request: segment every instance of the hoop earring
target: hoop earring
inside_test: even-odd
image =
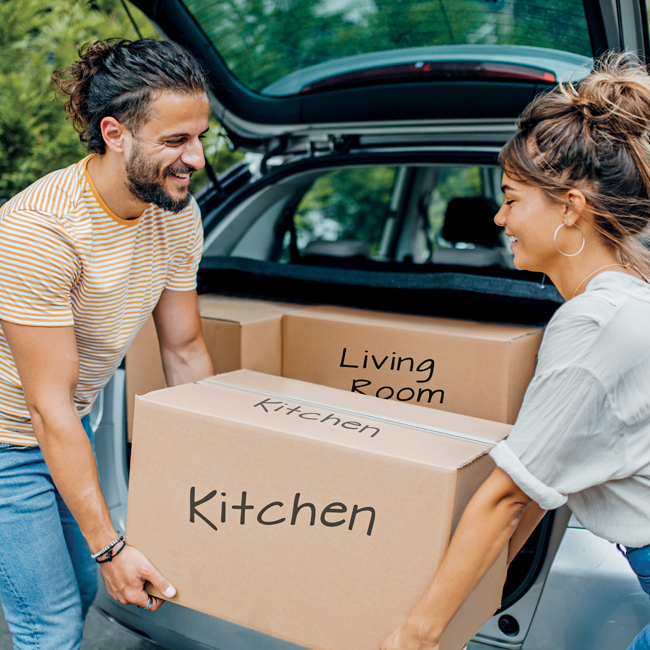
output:
[[[576,256],[581,253],[584,248],[586,240],[585,239],[584,234],[580,227],[577,223],[573,225],[581,232],[582,238],[582,244],[580,248],[576,253],[572,254],[568,254],[563,252],[558,246],[556,238],[559,231],[565,224],[561,223],[557,228],[554,234],[554,243],[559,253],[563,255],[568,257],[572,257]]]

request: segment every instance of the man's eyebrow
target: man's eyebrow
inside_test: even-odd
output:
[[[162,136],[162,140],[168,139],[172,139],[176,138],[189,136],[190,134],[186,132],[181,132],[183,133],[175,133]],[[202,135],[208,132],[210,127],[207,128],[199,134]]]

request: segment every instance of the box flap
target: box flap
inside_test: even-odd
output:
[[[199,310],[202,318],[228,321],[243,324],[267,320],[271,318],[279,318],[286,312],[297,309],[296,305],[258,300],[247,299],[209,294],[199,296]]]
[[[543,328],[517,325],[509,325],[433,317],[399,314],[330,306],[313,306],[303,308],[288,316],[292,318],[316,318],[320,320],[325,320],[329,319],[340,322],[346,322],[368,326],[395,327],[417,331],[427,331],[449,336],[466,337],[505,342],[542,331]]]
[[[486,452],[499,440],[505,437],[511,429],[509,425],[416,406],[385,401],[336,389],[244,370],[239,370],[214,377],[197,384],[189,384],[151,393],[138,399],[219,419],[242,423],[373,453],[449,469],[461,467]]]

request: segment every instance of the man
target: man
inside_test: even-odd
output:
[[[67,99],[66,109],[91,156],[71,166],[43,177],[0,208],[0,599],[17,649],[64,650],[80,647],[83,621],[96,593],[96,560],[109,591],[117,600],[155,611],[163,601],[148,596],[142,587],[147,580],[171,598],[175,589],[138,550],[125,545],[114,530],[98,480],[88,416],[94,400],[118,366],[140,327],[153,311],[168,385],[195,381],[214,373],[201,331],[196,292],[196,272],[203,244],[200,212],[190,193],[190,174],[204,166],[201,140],[208,127],[209,110],[205,80],[197,63],[187,51],[173,43],[145,40],[95,43],[80,54],[81,60],[54,77]]]

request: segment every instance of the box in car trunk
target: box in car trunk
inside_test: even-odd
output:
[[[437,569],[468,500],[494,467],[487,450],[510,431],[509,425],[372,398],[313,384],[242,370],[199,382],[158,391],[136,398],[126,540],[144,553],[178,590],[174,602],[315,650],[376,650],[384,638],[404,621]],[[459,650],[499,607],[505,575],[505,556],[501,557],[474,591],[444,635],[440,650]]]
[[[534,374],[537,352],[544,332],[541,328],[384,313],[336,307],[319,306],[306,308],[283,316],[283,376],[334,387],[386,399],[390,399],[511,424],[515,421],[527,386]]]
[[[203,332],[216,374],[244,368],[275,375],[281,375],[282,354],[281,349],[281,319],[283,314],[297,307],[293,305],[261,300],[255,300],[209,294],[199,296],[199,307]],[[135,397],[166,386],[154,320],[150,317],[134,340],[126,356],[127,421],[130,440],[132,436],[133,406]]]

